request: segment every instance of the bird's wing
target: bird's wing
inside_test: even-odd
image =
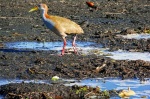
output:
[[[70,34],[73,33],[78,34],[79,33],[83,33],[83,31],[81,27],[76,23],[72,21],[69,19],[63,17],[55,16],[51,16],[51,18],[55,23],[55,27],[58,29],[63,29],[66,34]]]

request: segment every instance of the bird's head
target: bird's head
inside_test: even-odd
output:
[[[39,5],[31,9],[29,12],[34,12],[32,11],[40,10],[44,11],[48,10],[48,8],[46,4],[39,4]]]

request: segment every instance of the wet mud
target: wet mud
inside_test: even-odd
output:
[[[45,41],[49,42],[58,41],[62,41],[62,39],[53,33],[43,25],[39,11],[31,13],[28,12],[31,8],[40,3],[38,0],[16,0],[18,1],[11,0],[3,1],[5,0],[0,0],[0,66],[0,78],[11,79],[52,79],[50,78],[57,75],[62,78],[72,78],[77,79],[99,77],[121,77],[122,79],[133,78],[138,78],[142,80],[145,78],[150,78],[150,62],[141,60],[114,60],[110,58],[104,56],[90,55],[85,55],[67,54],[61,57],[57,55],[55,51],[33,51],[13,49],[7,49],[3,43],[9,42],[22,41],[36,41],[41,42]],[[115,51],[119,49],[124,50],[130,51],[145,52],[150,52],[150,39],[126,39],[116,36],[119,34],[125,35],[126,34],[139,33],[143,33],[147,30],[150,30],[150,9],[149,0],[108,0],[109,1],[104,0],[96,1],[95,4],[98,8],[96,10],[87,6],[86,4],[86,0],[54,0],[56,1],[50,0],[51,1],[46,0],[42,2],[47,4],[49,8],[49,14],[57,15],[68,18],[80,24],[83,29],[85,33],[81,35],[77,36],[77,40],[82,41],[90,41],[95,42],[98,44],[102,44],[104,48],[110,48],[110,51]],[[73,89],[70,87],[66,87],[62,85],[50,85],[42,84],[44,85],[32,84],[12,84],[0,86],[0,94],[4,95],[8,98],[18,97],[23,95],[28,96],[27,94],[40,97],[39,99],[46,99],[48,95],[56,96],[55,99],[66,99],[70,97],[73,97],[69,99],[81,99],[86,97],[80,97],[80,95],[75,94],[75,91],[68,91]],[[67,40],[72,40],[72,36],[67,36]],[[83,96],[86,94],[82,92]],[[59,98],[56,98],[57,94]]]

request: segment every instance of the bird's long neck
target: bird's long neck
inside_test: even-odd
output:
[[[41,13],[42,14],[42,18],[45,19],[48,14],[47,15],[48,10],[46,9],[44,10],[42,10]]]
[[[47,14],[48,10],[49,9],[45,9],[43,10],[42,11],[42,18],[45,24],[49,29],[53,29],[55,25],[55,23],[51,20],[51,16]]]

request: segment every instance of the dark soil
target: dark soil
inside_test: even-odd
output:
[[[0,77],[8,79],[42,79],[47,80],[56,75],[62,78],[72,78],[79,79],[93,77],[121,77],[122,79],[131,78],[150,78],[150,62],[146,62],[141,60],[132,61],[126,60],[115,60],[102,56],[90,55],[86,56],[71,54],[67,54],[61,57],[56,55],[52,55],[53,51],[20,51],[16,49],[6,49],[3,43],[7,42],[22,41],[58,41],[63,40],[57,36],[45,27],[42,22],[39,11],[31,13],[27,13],[31,8],[40,3],[38,0],[6,0],[0,0],[0,38],[1,42],[0,55]],[[84,41],[92,41],[102,45],[108,48],[112,51],[120,49],[129,51],[133,50],[141,52],[150,52],[150,39],[145,40],[127,39],[120,38],[115,35],[120,34],[142,33],[146,29],[150,29],[150,0],[100,0],[95,2],[96,7],[97,5],[97,10],[91,8],[86,5],[86,0],[63,0],[49,0],[51,1],[45,0],[42,2],[45,3],[49,6],[49,13],[51,14],[60,16],[68,18],[80,24],[83,29],[85,33],[82,35],[78,36],[77,40]],[[0,86],[0,94],[4,95],[8,98],[12,98],[16,97],[20,98],[21,95],[24,99],[31,95],[34,97],[38,97],[41,99],[45,99],[51,96],[58,96],[58,99],[78,99],[82,99],[85,94],[84,92],[83,95],[75,94],[75,91],[69,91],[74,89],[71,87],[66,87],[62,85],[58,85],[34,84],[31,83],[27,84],[24,83],[20,84],[12,84]],[[66,40],[71,40],[72,36],[68,36]],[[37,98],[32,98],[35,99],[39,99]]]

